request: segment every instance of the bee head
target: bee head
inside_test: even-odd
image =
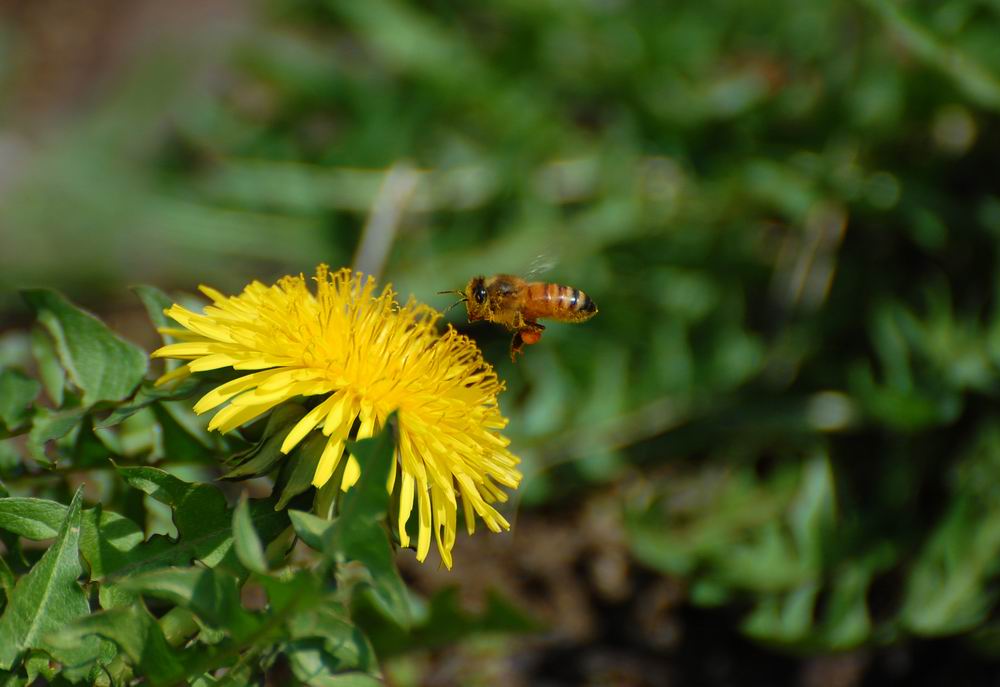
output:
[[[469,281],[464,292],[469,319],[471,321],[486,319],[489,307],[489,302],[487,290],[485,286],[485,278],[481,276],[477,276]]]

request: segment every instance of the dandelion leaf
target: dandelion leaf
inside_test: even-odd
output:
[[[100,644],[96,638],[85,639],[70,647],[55,647],[46,642],[46,635],[89,613],[90,609],[86,596],[76,580],[83,572],[79,559],[79,548],[82,520],[82,491],[78,490],[69,507],[53,543],[32,569],[17,582],[0,621],[0,668],[10,670],[25,652],[34,649],[44,650],[65,666],[77,666],[96,659]]]
[[[25,300],[35,313],[38,321],[51,337],[60,361],[69,378],[82,392],[84,405],[90,406],[100,401],[119,401],[128,397],[141,381],[147,370],[148,360],[144,351],[115,334],[94,316],[76,307],[55,291],[44,289],[22,291]]]

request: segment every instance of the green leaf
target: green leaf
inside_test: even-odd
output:
[[[176,462],[204,462],[210,458],[208,433],[192,427],[186,427],[165,403],[156,403],[151,406],[160,428],[163,454],[168,460]],[[185,407],[184,412],[191,412],[189,407]]]
[[[927,636],[953,634],[970,630],[988,617],[997,597],[997,592],[987,581],[995,576],[997,556],[1000,551],[1000,511],[994,505],[988,513],[976,507],[971,498],[963,495],[956,498],[949,511],[934,531],[915,562],[908,578],[900,614],[903,625],[914,633]]]
[[[50,411],[44,408],[39,408],[34,418],[32,427],[29,433],[27,445],[31,455],[35,460],[44,465],[51,465],[52,462],[46,452],[46,444],[50,441],[55,441],[64,437],[79,425],[86,416],[87,409],[79,408],[57,411]]]
[[[313,487],[312,482],[323,451],[327,443],[327,438],[321,433],[312,433],[288,455],[276,481],[275,491],[279,492],[280,496],[275,506],[278,510],[285,508],[291,499]]]
[[[141,676],[154,685],[176,684],[186,676],[187,667],[198,650],[189,648],[182,654],[172,649],[167,642],[156,620],[140,602],[123,607],[96,613],[79,619],[48,636],[50,643],[61,648],[70,648],[80,641],[99,636],[115,643],[126,655],[130,663],[138,668]]]
[[[83,393],[83,403],[88,406],[100,401],[119,401],[129,396],[145,375],[148,364],[147,353],[113,333],[94,316],[77,308],[59,294],[51,290],[37,289],[22,292],[25,300],[34,311],[39,322],[51,336],[62,365],[73,382]]]
[[[16,430],[25,424],[30,416],[29,408],[41,389],[39,382],[14,369],[2,369],[0,373],[0,435],[5,430]]]
[[[267,573],[268,567],[263,547],[253,525],[246,496],[243,495],[233,514],[233,523],[234,543],[236,554],[240,561],[248,570],[261,574]]]
[[[130,289],[137,295],[143,304],[151,321],[155,327],[160,328],[176,327],[177,323],[167,317],[164,311],[174,304],[173,300],[158,288],[148,285],[137,285]],[[167,344],[173,340],[168,337],[163,338]]]
[[[323,550],[327,532],[333,528],[333,523],[307,512],[290,509],[288,513],[296,535],[308,545],[318,551]]]
[[[363,467],[359,482],[344,494],[340,513],[334,522],[333,527],[324,534],[324,551],[339,563],[354,561],[362,563],[370,577],[370,588],[373,600],[386,615],[405,627],[411,623],[408,594],[395,566],[393,552],[383,523],[388,509],[389,496],[386,486],[395,448],[393,416],[377,437],[349,444],[349,449]]]
[[[868,558],[851,562],[832,581],[832,587],[823,603],[817,603],[821,589],[817,582],[808,582],[791,591],[763,596],[754,610],[744,621],[743,628],[746,633],[760,641],[784,645],[804,651],[844,650],[855,647],[869,639],[871,626],[867,605],[867,594],[873,571],[879,566],[882,555],[877,552]]]
[[[49,500],[27,497],[8,497],[0,499],[0,528],[33,540],[44,540],[56,537],[66,517],[68,506]]]
[[[99,507],[83,510],[79,548],[90,569],[91,581],[102,582],[107,576],[123,569],[135,570],[157,564],[165,566],[174,562],[189,548],[183,546],[175,547],[165,538],[156,538],[144,543],[142,530],[135,522],[114,512],[105,512]],[[67,506],[57,502],[27,497],[0,498],[0,528],[26,538],[34,540],[50,539],[56,535],[59,524],[66,518]],[[102,584],[100,588],[101,604],[106,608],[130,602],[132,597],[118,595],[112,587]]]
[[[756,608],[746,619],[743,628],[750,636],[771,641],[790,643],[802,641],[812,625],[815,602],[820,589],[819,583],[809,581],[798,588],[785,593],[766,595],[761,598]]]
[[[289,635],[294,640],[311,639],[320,639],[325,649],[336,662],[337,670],[359,670],[366,673],[378,673],[378,663],[374,650],[364,633],[350,621],[347,611],[343,607],[333,596],[327,596],[301,608],[288,623]]]
[[[83,640],[74,647],[61,649],[50,645],[45,641],[45,636],[80,617],[88,615],[90,611],[86,596],[76,580],[82,573],[78,552],[81,528],[82,487],[75,494],[53,544],[31,570],[18,581],[0,621],[0,668],[10,669],[24,652],[30,649],[40,649],[48,652],[65,665],[78,665],[94,659],[100,644],[96,639]]]
[[[15,584],[15,579],[14,574],[3,556],[0,556],[0,588],[3,592],[3,604],[0,604],[1,611],[11,597]]]
[[[336,560],[340,563],[355,561],[362,563],[370,578],[370,591],[377,606],[388,616],[405,628],[410,624],[410,608],[406,588],[395,567],[393,554],[386,532],[380,523],[368,521],[349,524],[348,521],[338,520],[330,547],[336,552]]]
[[[363,565],[362,581],[370,591],[376,604],[386,615],[405,627],[410,623],[410,610],[407,592],[395,566],[392,550],[383,523],[387,510],[389,497],[386,486],[394,445],[391,424],[376,437],[351,444],[350,450],[363,467],[359,482],[343,496],[341,512],[334,521],[328,521],[306,512],[290,509],[289,514],[297,535],[307,544],[339,564],[355,561]]]
[[[962,50],[950,42],[943,41],[932,31],[915,19],[913,13],[907,11],[908,6],[891,0],[864,0],[863,4],[868,6],[884,23],[895,39],[916,59],[924,62],[941,72],[970,100],[980,106],[995,111],[1000,110],[1000,81],[991,65],[980,62],[975,52]]]
[[[56,407],[61,407],[63,403],[66,373],[59,361],[53,341],[41,326],[34,326],[31,333],[31,350],[39,370],[39,374],[47,394]]]
[[[190,611],[211,627],[229,631],[237,638],[247,636],[257,628],[258,622],[252,615],[242,608],[240,601],[239,578],[216,569],[188,567],[170,567],[143,573],[120,582],[124,588],[137,593],[165,600]]]
[[[199,542],[195,548],[195,556],[210,566],[217,564],[228,552],[232,545],[231,528],[231,516],[224,497],[220,491],[212,486],[200,483],[188,483],[160,469],[151,467],[119,467],[118,472],[128,484],[145,492],[157,500],[171,507],[174,513],[174,521],[181,538]],[[206,536],[211,532],[215,536]]]
[[[348,450],[358,461],[361,466],[362,474],[357,484],[344,494],[340,515],[347,518],[364,517],[375,519],[383,519],[388,511],[389,495],[386,487],[395,447],[394,429],[395,425],[395,415],[391,415],[384,429],[377,436],[357,442],[348,442]]]
[[[384,684],[382,680],[375,676],[359,671],[341,671],[338,659],[327,651],[323,641],[319,639],[307,639],[288,642],[283,650],[288,657],[294,676],[304,683],[314,687],[378,687]]]
[[[106,512],[100,506],[82,511],[79,550],[89,564],[92,578],[99,581],[109,570],[115,570],[129,561],[128,553],[143,541],[143,532],[135,522],[114,512]],[[10,497],[0,499],[0,528],[32,540],[45,540],[55,537],[61,524],[66,518],[68,507],[58,502],[30,497]]]
[[[13,439],[0,439],[0,476],[13,475],[22,465],[23,460],[17,448]],[[5,487],[0,482],[0,497],[7,495]]]
[[[305,602],[305,608],[318,608],[321,603],[324,592],[324,582],[314,570],[287,568],[272,575],[259,577],[259,582],[266,592],[270,611],[276,613],[284,613],[300,602]]]
[[[132,552],[143,543],[144,535],[140,526],[130,519],[115,512],[105,511],[99,506],[84,510],[82,520],[82,530],[80,544],[80,552],[89,565],[91,580],[101,581],[109,574],[129,564],[133,558]]]
[[[57,666],[46,653],[39,651],[30,651],[24,661],[24,668],[29,680],[29,684],[37,684],[41,679],[46,684],[50,684],[57,679]]]
[[[94,467],[107,467],[111,458],[116,454],[102,439],[95,431],[90,421],[83,421],[80,426],[74,438],[71,452],[73,468],[84,469]],[[105,438],[109,438],[108,433],[104,432]],[[111,436],[109,439],[113,440],[117,437]]]
[[[171,507],[179,536],[175,543],[165,537],[154,537],[130,553],[128,563],[114,572],[116,579],[141,569],[184,564],[196,559],[211,567],[223,562],[239,565],[233,547],[233,512],[226,507],[225,499],[217,489],[207,484],[188,483],[160,469],[149,467],[119,467],[118,471],[128,484],[141,490]],[[249,504],[250,517],[257,532],[263,541],[270,541],[279,535],[288,525],[288,519],[284,512],[275,512],[270,500],[256,500]]]
[[[139,411],[152,405],[159,401],[186,399],[192,395],[201,382],[196,377],[190,377],[168,386],[156,387],[151,381],[145,380],[133,397],[125,404],[115,407],[108,416],[94,423],[96,429],[108,428],[119,424]]]
[[[442,590],[434,595],[426,609],[408,630],[393,626],[371,615],[372,611],[362,606],[354,609],[354,619],[370,638],[376,649],[377,655],[383,659],[410,651],[448,646],[478,634],[522,634],[539,632],[544,629],[540,623],[494,592],[488,593],[487,606],[481,613],[473,614],[466,611],[460,605],[458,588],[451,587]]]
[[[802,483],[795,500],[790,507],[788,515],[790,529],[792,530],[798,552],[811,568],[818,569],[822,567],[824,542],[831,540],[831,533],[836,525],[836,500],[834,480],[829,462],[825,456],[816,456],[803,466]]]
[[[835,579],[823,617],[824,647],[829,647],[835,650],[851,648],[867,640],[871,632],[871,621],[868,610],[867,599],[871,575],[862,565],[854,565],[843,572]]]
[[[305,408],[297,404],[283,404],[270,414],[263,434],[258,442],[248,450],[237,454],[232,461],[238,465],[225,474],[221,479],[239,479],[263,475],[270,471],[276,463],[286,457],[280,450],[282,443],[295,424],[306,412]]]
[[[0,687],[25,687],[28,683],[27,677],[24,677],[16,673],[0,670]]]

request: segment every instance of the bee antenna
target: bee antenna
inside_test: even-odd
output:
[[[456,294],[461,296],[465,295],[461,292],[456,290],[446,290],[442,291],[438,291],[437,294]]]
[[[454,303],[450,306],[444,311],[443,315],[447,315],[448,312],[456,306],[462,303],[467,301],[467,298],[464,297]]]

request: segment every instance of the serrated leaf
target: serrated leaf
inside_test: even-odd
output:
[[[55,632],[49,636],[50,644],[61,647],[71,647],[82,640],[95,636],[100,636],[115,643],[139,671],[142,677],[155,685],[175,684],[183,679],[196,650],[188,649],[182,654],[172,649],[167,642],[157,622],[141,603],[135,603],[128,606],[86,616]]]
[[[340,565],[354,560],[361,563],[368,578],[367,583],[375,603],[387,616],[406,627],[410,621],[409,604],[406,589],[395,567],[392,550],[382,523],[388,507],[388,493],[385,487],[391,462],[394,445],[390,425],[376,437],[351,444],[351,450],[363,467],[359,482],[343,496],[341,514],[333,521],[328,521],[306,512],[290,510],[289,515],[297,535],[306,543]]]
[[[366,517],[350,517],[342,514],[333,522],[303,511],[289,510],[288,514],[297,535],[307,544],[340,564],[356,561],[363,565],[363,581],[370,590],[376,605],[388,616],[405,628],[410,622],[410,611],[406,588],[397,571],[386,532],[380,521]]]
[[[78,552],[81,528],[82,489],[78,489],[52,545],[30,571],[19,580],[0,621],[0,668],[10,669],[21,655],[29,649],[40,649],[49,653],[66,665],[77,665],[93,660],[100,648],[97,639],[84,640],[70,649],[60,649],[49,645],[44,639],[47,634],[91,612],[86,596],[76,580],[82,573]]]
[[[293,640],[318,639],[322,641],[325,649],[336,662],[337,668],[341,670],[357,670],[367,673],[378,673],[378,664],[374,650],[365,634],[350,621],[348,613],[334,597],[327,597],[301,608],[288,623],[289,635]]]
[[[203,499],[212,501],[214,506],[226,503],[220,492],[209,485],[198,483],[189,483],[160,468],[148,466],[119,466],[117,470],[120,476],[131,486],[144,492],[159,501],[173,508],[179,507],[181,503],[197,494]]]
[[[119,467],[118,471],[128,484],[143,491],[172,508],[174,521],[179,535],[175,542],[164,536],[154,537],[130,552],[127,563],[113,572],[114,581],[140,570],[173,565],[184,565],[193,560],[199,560],[211,567],[224,562],[239,565],[233,546],[233,512],[226,507],[225,499],[218,490],[208,484],[188,483],[160,469],[149,467]],[[256,500],[249,504],[249,513],[255,529],[263,541],[269,541],[279,535],[288,525],[287,516],[282,512],[275,512],[270,500]]]
[[[35,460],[44,465],[52,465],[51,461],[46,453],[45,445],[50,441],[55,441],[64,437],[79,425],[86,418],[87,408],[76,408],[58,411],[50,411],[41,407],[36,413],[28,437],[27,446],[31,455]]]
[[[147,354],[132,343],[126,341],[111,331],[97,318],[73,305],[61,295],[51,290],[37,289],[22,291],[23,298],[34,311],[39,322],[51,336],[61,363],[71,380],[83,393],[83,403],[88,406],[101,401],[120,401],[129,396],[145,375],[148,365]]]
[[[51,683],[57,677],[57,667],[46,653],[39,651],[30,651],[24,661],[24,668],[30,684],[37,684],[40,678],[47,684]]]
[[[142,529],[131,520],[116,513],[104,511],[99,507],[82,511],[79,550],[91,568],[91,574],[94,579],[101,579],[108,570],[114,570],[127,562],[129,552],[143,541]],[[30,497],[9,497],[0,499],[0,528],[31,540],[45,540],[55,537],[68,512],[68,507],[58,502]]]
[[[378,687],[384,683],[378,677],[359,671],[341,669],[338,660],[327,651],[323,641],[319,639],[305,639],[288,642],[284,650],[296,678],[313,687]]]
[[[53,341],[41,326],[36,325],[31,331],[31,350],[39,371],[39,375],[47,394],[56,407],[61,407],[63,403],[66,373],[59,361]]]
[[[248,570],[261,574],[267,573],[268,566],[263,547],[253,525],[247,500],[245,496],[240,501],[233,513],[233,525],[234,543],[236,554],[240,561]]]
[[[211,485],[200,483],[188,483],[160,469],[151,467],[119,467],[118,472],[128,484],[145,492],[157,500],[171,507],[174,513],[174,521],[181,539],[197,542],[194,550],[195,556],[210,566],[217,564],[232,546],[231,516],[224,497],[220,491]],[[204,536],[211,531],[215,536]]]
[[[127,590],[165,600],[190,611],[212,628],[228,630],[235,637],[245,637],[257,628],[259,621],[241,607],[240,600],[239,581],[237,577],[215,569],[186,567],[170,567],[143,573],[122,581],[121,585]]]
[[[30,416],[29,408],[41,389],[41,384],[18,370],[12,369],[2,369],[0,373],[0,434],[4,429],[11,430],[17,430],[26,423]]]

